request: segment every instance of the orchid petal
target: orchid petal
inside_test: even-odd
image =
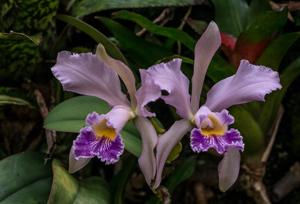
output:
[[[100,43],[97,47],[97,49],[96,54],[99,59],[105,63],[107,67],[108,67],[118,74],[124,83],[126,87],[130,97],[132,106],[135,107],[136,105],[136,100],[135,95],[136,91],[135,82],[135,78],[132,72],[129,67],[122,62],[118,60],[114,59],[107,54],[105,49],[103,45],[101,44]]]
[[[75,158],[74,152],[74,148],[72,147],[69,154],[69,171],[70,173],[74,173],[78,171],[87,165],[88,163],[91,159],[92,158],[79,158],[77,161]]]
[[[259,66],[251,64],[246,60],[241,60],[240,65],[236,74],[221,81],[214,85],[208,93],[207,98],[205,105],[212,111],[219,111],[228,108],[233,105],[241,104],[246,103],[252,101],[264,101],[265,95],[270,93],[275,90],[281,88],[280,81],[278,73],[274,71],[269,68],[263,66]]]
[[[178,114],[182,117],[186,119],[191,118],[192,116],[190,105],[189,85],[189,81],[187,77],[182,73],[180,69],[181,63],[181,59],[176,58],[166,63],[161,63],[148,68],[147,72],[150,74],[155,84],[159,86],[161,90],[168,91],[169,95],[161,97],[166,103],[175,107]]]
[[[241,158],[239,150],[233,148],[229,148],[225,153],[223,158],[219,164],[218,168],[219,180],[219,189],[223,192],[227,191],[235,182],[238,177],[239,173],[240,166],[240,162]]]
[[[177,121],[171,126],[169,130],[158,138],[158,143],[156,148],[157,152],[156,154],[157,170],[155,182],[153,186],[155,188],[156,188],[160,185],[161,181],[162,173],[165,163],[170,153],[175,146],[182,138],[191,128],[191,125],[189,121],[185,119],[184,119]]]
[[[64,90],[73,92],[85,95],[95,96],[100,98],[108,102],[111,106],[118,105],[128,105],[128,101],[125,95],[122,93],[119,79],[116,73],[111,70],[92,53],[72,54],[71,52],[63,51],[58,53],[56,65],[52,69],[54,76],[62,83]]]
[[[135,119],[135,124],[140,133],[140,134],[142,138],[142,151],[138,161],[139,163],[140,168],[144,175],[146,181],[149,186],[151,186],[151,184],[155,176],[156,170],[156,162],[154,153],[154,149],[157,143],[157,134],[154,128],[149,120],[143,117],[137,117],[136,121]]]
[[[140,70],[141,80],[141,86],[138,90],[136,94],[137,104],[138,115],[145,117],[153,117],[156,115],[155,114],[148,111],[145,107],[149,102],[151,102],[155,101],[159,98],[161,97],[161,92],[160,87],[155,84],[150,75],[146,70]]]
[[[198,41],[195,48],[194,55],[194,71],[192,79],[192,90],[191,103],[192,111],[195,112],[198,110],[199,106],[200,96],[205,77],[208,67],[216,51],[217,51],[221,44],[221,38],[220,33],[218,27],[216,23],[212,21],[208,26],[206,30]]]

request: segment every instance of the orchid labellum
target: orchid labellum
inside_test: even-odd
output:
[[[215,84],[210,90],[207,95],[205,103],[199,108],[200,95],[209,63],[220,46],[221,42],[219,29],[215,23],[211,22],[206,30],[197,43],[195,48],[194,71],[192,79],[192,93],[190,98],[189,89],[189,79],[180,71],[181,59],[174,59],[170,62],[158,64],[151,67],[147,70],[142,71],[144,81],[148,81],[148,84],[152,84],[152,91],[158,89],[167,91],[169,95],[160,96],[166,103],[176,108],[176,113],[184,119],[178,121],[163,135],[158,138],[158,143],[156,149],[156,161],[157,171],[155,177],[154,188],[158,187],[161,181],[161,176],[163,168],[168,156],[173,148],[187,132],[191,130],[190,139],[190,146],[195,153],[205,152],[213,148],[218,154],[225,155],[219,166],[219,186],[222,191],[225,191],[234,183],[238,176],[240,164],[240,151],[244,151],[244,146],[243,139],[239,131],[230,127],[234,122],[234,118],[227,109],[234,105],[243,104],[252,101],[264,101],[265,95],[277,89],[281,89],[278,73],[267,67],[254,65],[245,60],[241,60],[239,67],[235,75],[224,79]],[[157,97],[157,92],[150,95]]]

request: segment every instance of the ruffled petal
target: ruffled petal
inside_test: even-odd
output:
[[[98,114],[97,112],[93,112],[89,114],[88,115],[86,118],[86,123],[88,126],[92,126],[100,122],[101,120],[106,119],[107,121],[107,125],[115,129],[116,132],[119,133],[129,120],[133,117],[134,117],[132,112],[130,108],[126,106],[123,106],[119,105],[121,106],[114,106],[108,113],[104,114]]]
[[[154,117],[156,113],[152,113],[147,110],[145,106],[149,103],[155,101],[159,98],[161,97],[161,92],[160,87],[155,84],[150,75],[146,70],[140,70],[141,80],[141,86],[138,90],[136,94],[137,103],[137,107],[138,115],[145,117]]]
[[[241,158],[239,150],[238,150],[234,148],[230,148],[225,152],[224,157],[219,164],[218,168],[219,180],[219,189],[223,192],[227,191],[235,182],[238,177],[239,173],[240,166],[240,162]]]
[[[264,101],[265,95],[270,93],[275,90],[281,88],[280,81],[278,73],[269,68],[263,66],[259,66],[251,64],[246,60],[241,60],[240,65],[236,74],[223,80],[214,85],[208,93],[206,101],[205,106],[209,107],[211,111],[219,111],[228,108],[233,105],[241,104],[246,103],[252,101]]]
[[[126,87],[130,97],[132,106],[135,107],[136,105],[136,100],[135,96],[136,92],[135,82],[135,78],[132,72],[129,67],[122,62],[111,57],[107,54],[105,49],[103,45],[101,44],[99,44],[97,48],[96,54],[99,59],[103,62],[104,62],[107,67],[111,69],[118,74],[124,83]]]
[[[56,65],[52,69],[54,76],[62,83],[64,90],[73,92],[78,93],[83,95],[87,95],[99,97],[107,102],[112,106],[119,105],[128,105],[128,101],[125,95],[122,93],[119,79],[116,73],[110,69],[92,53],[72,54],[71,52],[63,51],[58,53]]]
[[[124,143],[120,135],[116,135],[118,136],[113,141],[106,138],[101,138],[95,145],[92,151],[92,153],[96,156],[103,162],[105,162],[106,165],[115,163],[119,160],[120,156],[124,151]]]
[[[195,48],[194,55],[194,71],[192,79],[192,94],[191,101],[192,111],[195,112],[199,109],[200,96],[205,77],[208,67],[216,51],[217,51],[221,44],[221,38],[220,33],[218,27],[216,23],[212,21],[208,26],[206,30],[198,41]]]
[[[170,129],[158,138],[158,143],[156,149],[156,154],[157,170],[155,182],[153,186],[155,188],[156,188],[160,185],[161,181],[162,172],[166,161],[173,148],[175,147],[186,133],[191,129],[191,125],[189,121],[185,119],[181,119],[183,120],[176,121],[170,128]]]
[[[70,151],[69,158],[69,172],[72,174],[76,172],[77,171],[78,171],[87,165],[91,159],[89,158],[83,158],[75,159],[74,148],[72,147]]]
[[[219,154],[222,154],[230,148],[234,148],[243,151],[244,147],[244,144],[242,138],[238,130],[232,129],[228,130],[225,135],[221,136],[206,136],[202,135],[198,128],[194,128],[191,133],[191,139],[190,144],[193,151],[198,153],[207,151],[211,148],[216,150]]]
[[[86,158],[91,158],[95,156],[92,151],[94,147],[97,143],[98,142],[94,133],[91,127],[85,127],[80,130],[80,133],[78,137],[73,142],[73,147],[74,151],[75,159]]]
[[[192,114],[190,104],[189,85],[189,81],[187,77],[182,73],[180,69],[181,63],[181,59],[174,59],[166,63],[161,63],[148,68],[147,72],[151,75],[151,77],[155,84],[159,86],[161,90],[168,91],[169,95],[160,97],[168,104],[176,108],[177,114],[186,119],[191,118]]]
[[[142,151],[138,161],[139,163],[140,168],[144,175],[146,181],[149,186],[151,186],[152,180],[153,182],[156,172],[156,162],[154,153],[154,149],[156,146],[158,138],[155,130],[151,123],[148,119],[141,117],[137,117],[136,121],[135,119],[135,124],[140,133],[140,134],[142,138]]]

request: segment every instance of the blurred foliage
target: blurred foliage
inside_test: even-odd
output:
[[[0,140],[0,183],[2,187],[0,193],[0,203],[7,203],[57,203],[160,203],[164,196],[171,196],[173,203],[199,203],[199,196],[210,203],[254,203],[253,198],[246,194],[242,181],[225,195],[217,191],[217,164],[219,159],[212,153],[197,155],[191,153],[188,136],[184,138],[171,153],[163,175],[163,187],[154,193],[148,188],[138,167],[137,158],[141,151],[141,139],[133,124],[127,124],[122,133],[127,150],[120,162],[113,166],[105,166],[96,159],[91,161],[88,166],[71,176],[66,170],[68,153],[72,140],[83,125],[86,114],[92,111],[107,112],[108,108],[104,102],[96,98],[63,92],[61,86],[51,74],[50,69],[53,65],[58,51],[65,50],[76,52],[94,51],[97,43],[102,43],[110,55],[126,63],[138,77],[138,68],[148,68],[152,64],[178,57],[183,59],[182,71],[190,78],[192,74],[194,45],[212,19],[216,21],[222,33],[222,47],[214,57],[209,67],[201,100],[205,100],[205,94],[213,84],[233,74],[238,66],[240,59],[247,59],[253,63],[264,65],[279,71],[283,89],[268,96],[265,103],[252,103],[236,107],[231,110],[236,119],[235,127],[241,131],[246,144],[242,174],[243,176],[249,166],[257,170],[261,156],[269,142],[272,128],[279,108],[282,104],[286,110],[267,166],[265,180],[268,192],[271,192],[274,184],[300,156],[299,124],[300,120],[299,104],[300,100],[299,80],[300,70],[299,24],[300,10],[272,9],[267,0],[176,0],[166,1],[152,0],[148,1],[84,0],[59,1],[55,0],[2,0],[0,10],[0,130],[2,134]],[[178,117],[173,109],[160,101],[149,106],[159,115],[153,122],[162,133]],[[47,148],[46,136],[49,141],[49,134],[57,135],[50,152],[46,155],[36,152],[45,152]],[[283,203],[295,203],[300,202],[295,193],[287,196]],[[44,130],[43,127],[55,131]],[[52,176],[50,165],[52,161]],[[289,19],[292,15],[294,22]],[[37,90],[43,95],[38,95]],[[293,192],[299,192],[299,188]]]

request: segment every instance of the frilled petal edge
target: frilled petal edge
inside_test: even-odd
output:
[[[205,104],[210,110],[215,111],[219,111],[228,108],[233,105],[241,104],[246,103],[252,101],[264,101],[265,95],[270,93],[275,90],[280,89],[281,87],[280,81],[278,73],[267,67],[250,64],[247,60],[241,60],[240,65],[236,74],[221,81],[214,85],[210,90],[207,95],[207,99]]]
[[[84,95],[96,96],[108,102],[111,106],[120,105],[128,105],[129,103],[125,95],[122,93],[119,79],[117,75],[114,71],[110,69],[102,62],[98,59],[96,55],[91,53],[73,54],[71,52],[63,51],[59,53],[58,52],[57,61],[53,68],[51,69],[55,77],[60,81],[63,86],[64,90],[73,92]]]

